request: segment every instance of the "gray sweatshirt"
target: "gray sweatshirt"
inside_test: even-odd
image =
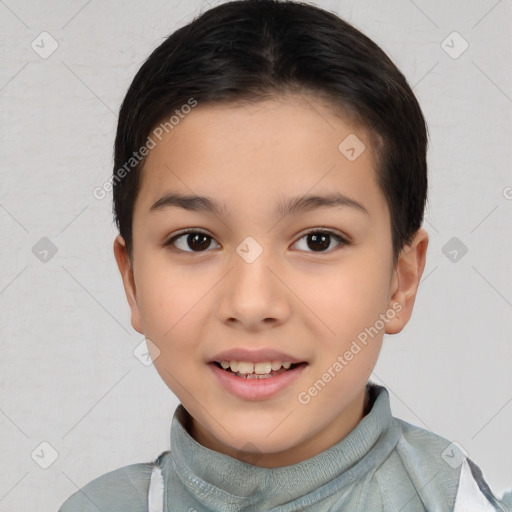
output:
[[[181,404],[176,408],[171,425],[170,451],[165,451],[153,462],[129,465],[100,476],[72,495],[60,508],[59,512],[209,512],[215,511],[280,512],[304,511],[315,512],[343,511],[366,512],[481,512],[512,512],[512,493],[507,493],[500,501],[495,497],[484,480],[480,469],[453,443],[433,433],[393,417],[391,413],[388,390],[370,382],[367,387],[367,413],[353,431],[336,444],[316,456],[292,465],[275,468],[263,468],[208,449],[194,440],[187,431],[190,415]]]

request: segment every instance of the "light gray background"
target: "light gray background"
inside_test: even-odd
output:
[[[131,328],[128,309],[112,251],[114,235],[110,197],[96,201],[91,191],[109,179],[117,112],[131,79],[147,56],[168,34],[208,7],[207,1],[46,1],[0,0],[1,67],[0,72],[0,181],[0,313],[1,317],[0,402],[0,452],[3,458],[0,479],[0,511],[54,511],[73,492],[101,474],[132,463],[150,461],[169,447],[169,426],[177,401],[151,366],[144,366],[132,353],[144,338]],[[402,334],[387,338],[373,379],[389,387],[394,415],[460,443],[481,468],[497,495],[512,486],[512,322],[511,243],[510,229],[512,213],[511,134],[512,88],[511,63],[512,2],[508,0],[436,1],[417,0],[323,1],[315,3],[338,13],[376,41],[405,73],[422,106],[430,129],[430,199],[425,226],[431,238],[426,269],[411,322]],[[57,253],[44,263],[31,250],[45,236],[57,247]],[[443,252],[444,245],[456,236],[469,250],[454,263]],[[49,58],[42,58],[30,45],[47,52],[51,41],[43,33],[47,31],[59,46]],[[453,31],[457,31],[470,46],[457,59],[452,56],[464,47]],[[41,442],[49,443],[59,456],[46,470],[39,465],[51,462],[52,449]]]

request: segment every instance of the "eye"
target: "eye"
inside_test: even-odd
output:
[[[331,252],[324,250],[331,245],[332,239],[336,239],[337,243],[336,247],[350,245],[350,242],[343,237],[330,230],[321,228],[315,228],[304,235],[295,243],[298,244],[301,240],[306,239],[306,246],[312,248],[312,251],[305,251],[308,252]]]
[[[195,253],[204,252],[211,247],[212,241],[218,246],[214,248],[220,247],[211,236],[202,231],[196,230],[189,230],[178,234],[174,236],[162,245],[170,247],[176,252],[182,252]],[[351,242],[338,234],[328,229],[319,228],[315,228],[302,236],[294,245],[298,244],[304,239],[306,239],[306,249],[301,249],[307,252],[331,252],[326,250],[331,246],[333,238],[337,243],[335,247],[350,245]],[[308,251],[307,248],[312,248],[312,250]]]
[[[213,238],[204,232],[196,230],[190,230],[177,235],[176,235],[163,244],[166,246],[174,246],[176,252],[187,252],[191,253],[200,252],[204,252],[211,244]],[[193,249],[188,251],[187,247]]]

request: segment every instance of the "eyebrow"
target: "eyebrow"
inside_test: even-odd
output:
[[[359,202],[347,196],[340,193],[331,193],[324,195],[310,195],[294,197],[286,199],[281,199],[276,206],[273,213],[274,217],[282,217],[314,210],[322,208],[346,207],[350,207],[369,216],[368,210]],[[212,213],[221,217],[226,210],[223,204],[211,197],[194,195],[183,195],[175,193],[168,193],[155,202],[150,208],[150,212],[161,211],[173,207],[178,207],[190,211],[198,212],[200,211]]]

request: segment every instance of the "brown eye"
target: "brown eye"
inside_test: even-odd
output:
[[[331,235],[324,233],[318,234],[311,234],[307,235],[308,243],[308,247],[309,247],[316,251],[317,250],[324,251],[322,250],[328,249],[331,242]]]
[[[315,231],[311,231],[303,236],[297,243],[306,238],[306,243],[304,244],[306,247],[306,252],[331,252],[327,250],[335,239],[336,243],[335,247],[347,245],[350,243],[338,234],[328,230],[317,230]]]
[[[171,246],[176,247],[177,251],[193,253],[196,252],[205,252],[211,245],[213,238],[205,233],[198,231],[191,231],[182,233],[170,239],[164,246]]]

